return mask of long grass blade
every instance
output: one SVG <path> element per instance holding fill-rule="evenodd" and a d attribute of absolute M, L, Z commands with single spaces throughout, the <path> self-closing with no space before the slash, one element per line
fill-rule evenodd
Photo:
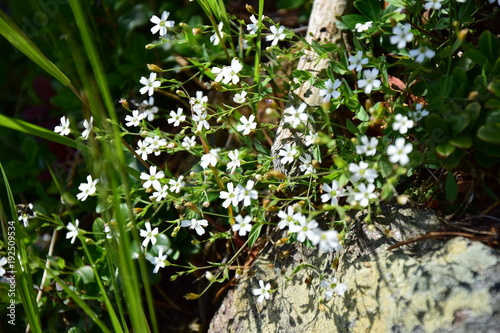
<path fill-rule="evenodd" d="M 28 260 L 28 251 L 25 243 L 23 239 L 24 230 L 19 225 L 15 203 L 7 177 L 2 165 L 0 162 L 0 169 L 2 173 L 5 187 L 7 194 L 10 208 L 15 227 L 15 236 L 17 248 L 16 254 L 15 267 L 16 291 L 20 296 L 22 305 L 24 309 L 28 323 L 32 331 L 36 333 L 42 332 L 42 328 L 38 308 L 36 301 L 30 266 Z M 3 206 L 0 201 L 1 209 L 3 212 Z M 4 226 L 8 221 L 3 221 Z M 4 233 L 6 236 L 8 233 Z"/>
<path fill-rule="evenodd" d="M 10 43 L 52 76 L 64 85 L 68 87 L 79 96 L 78 92 L 76 90 L 72 85 L 70 80 L 60 71 L 58 67 L 53 64 L 21 30 L 1 9 L 0 12 L 0 34 L 4 36 Z"/>

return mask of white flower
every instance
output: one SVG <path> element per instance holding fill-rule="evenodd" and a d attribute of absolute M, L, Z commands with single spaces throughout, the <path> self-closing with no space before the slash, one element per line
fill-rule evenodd
<path fill-rule="evenodd" d="M 338 232 L 334 230 L 330 230 L 324 231 L 318 228 L 314 229 L 314 233 L 310 239 L 313 245 L 318 245 L 319 250 L 322 252 L 327 252 L 340 251 L 341 247 L 338 237 Z"/>
<path fill-rule="evenodd" d="M 389 161 L 392 163 L 398 163 L 403 166 L 409 163 L 409 157 L 407 156 L 413 149 L 412 143 L 405 143 L 405 138 L 397 138 L 394 145 L 389 145 L 386 152 L 389 157 Z"/>
<path fill-rule="evenodd" d="M 246 28 L 247 28 L 248 32 L 249 30 L 248 34 L 252 35 L 257 33 L 258 27 L 258 20 L 253 14 L 252 16 L 251 14 L 250 19 L 252 23 L 248 24 Z"/>
<path fill-rule="evenodd" d="M 368 58 L 363 58 L 363 52 L 361 51 L 357 51 L 356 55 L 350 55 L 348 59 L 349 63 L 348 69 L 351 70 L 355 69 L 358 72 L 362 70 L 362 66 L 368 64 Z"/>
<path fill-rule="evenodd" d="M 149 154 L 153 153 L 153 150 L 146 141 L 147 140 L 139 140 L 137 143 L 138 147 L 136 151 L 135 152 L 139 155 L 141 155 L 141 157 L 143 160 L 147 160 Z"/>
<path fill-rule="evenodd" d="M 59 133 L 61 136 L 65 136 L 69 134 L 70 132 L 70 127 L 69 129 L 70 124 L 70 120 L 64 116 L 63 115 L 60 119 L 60 125 L 56 126 L 55 125 L 54 131 L 55 133 Z"/>
<path fill-rule="evenodd" d="M 217 67 L 212 68 L 212 73 L 217 74 L 215 78 L 215 82 L 221 82 L 228 85 L 231 81 L 234 85 L 238 83 L 240 79 L 238 73 L 242 70 L 243 66 L 242 65 L 237 58 L 233 58 L 231 62 L 231 66 L 224 66 L 222 69 Z"/>
<path fill-rule="evenodd" d="M 285 28 L 284 26 L 279 26 L 279 28 L 276 28 L 276 26 L 272 26 L 270 27 L 271 33 L 271 35 L 266 36 L 266 40 L 268 41 L 272 41 L 271 45 L 274 46 L 276 46 L 279 40 L 281 40 L 285 39 L 286 35 L 283 32 Z"/>
<path fill-rule="evenodd" d="M 6 258 L 7 257 L 2 257 L 0 260 L 0 277 L 4 276 L 6 272 L 6 271 L 3 266 L 5 266 L 8 262 Z"/>
<path fill-rule="evenodd" d="M 140 236 L 145 238 L 142 243 L 143 248 L 144 247 L 145 249 L 151 240 L 151 245 L 155 245 L 157 241 L 156 236 L 158 233 L 158 229 L 156 226 L 152 231 L 151 228 L 150 222 L 146 222 L 145 225 L 145 229 L 141 229 L 140 232 Z"/>
<path fill-rule="evenodd" d="M 189 227 L 190 229 L 194 229 L 199 236 L 202 236 L 205 232 L 204 226 L 205 227 L 209 226 L 208 225 L 208 221 L 204 219 L 199 220 L 193 219 L 189 220 L 184 220 L 181 222 L 181 226 L 184 227 Z"/>
<path fill-rule="evenodd" d="M 315 144 L 318 137 L 318 133 L 316 132 L 312 132 L 314 133 L 309 133 L 309 134 L 305 136 L 304 141 L 304 145 L 307 147 L 312 145 Z"/>
<path fill-rule="evenodd" d="M 322 194 L 321 197 L 322 202 L 326 202 L 330 201 L 330 205 L 334 206 L 338 205 L 338 199 L 339 197 L 343 197 L 347 195 L 344 191 L 343 189 L 339 188 L 339 183 L 335 180 L 333 180 L 331 186 L 327 184 L 326 183 L 322 185 L 322 188 L 325 193 Z"/>
<path fill-rule="evenodd" d="M 427 59 L 432 59 L 435 55 L 435 51 L 427 47 L 423 46 L 416 49 L 410 50 L 409 53 L 410 57 L 415 58 L 416 63 L 422 63 Z"/>
<path fill-rule="evenodd" d="M 235 103 L 242 104 L 246 102 L 246 98 L 247 92 L 245 91 L 243 91 L 239 94 L 235 94 L 235 97 L 234 95 L 233 100 Z"/>
<path fill-rule="evenodd" d="M 442 4 L 443 0 L 426 0 L 424 7 L 428 10 L 432 8 L 432 9 L 439 10 L 442 6 Z M 490 2 L 491 4 L 491 1 Z"/>
<path fill-rule="evenodd" d="M 337 79 L 336 78 L 334 82 L 330 79 L 328 79 L 325 83 L 326 89 L 321 89 L 319 93 L 323 98 L 325 102 L 329 102 L 332 98 L 334 99 L 338 99 L 341 95 L 341 93 L 337 90 L 341 85 L 341 81 Z"/>
<path fill-rule="evenodd" d="M 292 128 L 296 128 L 302 123 L 303 123 L 307 122 L 308 118 L 307 114 L 305 111 L 307 104 L 305 103 L 301 103 L 301 104 L 296 110 L 294 106 L 287 107 L 284 111 L 285 115 L 284 120 L 285 123 L 289 123 L 292 127 Z"/>
<path fill-rule="evenodd" d="M 494 1 L 498 1 L 497 2 L 500 7 L 500 0 L 488 0 L 489 3 L 492 4 L 496 2 Z M 467 2 L 464 0 L 456 0 L 459 2 Z"/>
<path fill-rule="evenodd" d="M 150 74 L 149 78 L 144 77 L 144 76 L 140 78 L 140 83 L 144 85 L 139 91 L 142 95 L 148 93 L 149 96 L 152 96 L 154 92 L 154 89 L 159 87 L 161 86 L 161 82 L 156 80 L 157 73 L 151 73 Z"/>
<path fill-rule="evenodd" d="M 162 138 L 159 136 L 153 136 L 151 137 L 146 137 L 144 141 L 148 143 L 150 149 L 152 149 L 152 150 L 156 156 L 160 155 L 161 151 L 160 152 L 160 148 L 166 147 L 167 143 L 166 139 Z"/>
<path fill-rule="evenodd" d="M 193 114 L 192 119 L 194 121 L 197 123 L 197 131 L 201 131 L 204 128 L 208 130 L 210 127 L 210 125 L 207 120 L 208 115 L 206 111 L 204 111 L 197 113 L 195 109 L 195 114 Z"/>
<path fill-rule="evenodd" d="M 322 279 L 319 286 L 326 289 L 323 295 L 325 299 L 330 299 L 333 295 L 334 291 L 335 292 L 341 296 L 343 296 L 347 288 L 346 284 L 342 283 L 338 283 L 337 279 L 333 276 L 330 280 Z"/>
<path fill-rule="evenodd" d="M 248 120 L 243 114 L 240 119 L 241 125 L 237 125 L 237 131 L 241 132 L 242 135 L 246 135 L 250 134 L 250 132 L 256 128 L 257 124 L 254 120 L 255 120 L 255 116 L 253 114 L 248 117 Z"/>
<path fill-rule="evenodd" d="M 291 205 L 287 207 L 287 212 L 280 210 L 277 215 L 281 220 L 278 224 L 279 229 L 285 229 L 283 228 L 288 227 L 291 225 L 295 224 L 295 217 L 294 219 L 295 214 L 294 209 Z"/>
<path fill-rule="evenodd" d="M 143 118 L 144 120 L 144 114 L 139 112 L 138 110 L 133 110 L 132 113 L 132 115 L 127 115 L 124 120 L 128 122 L 125 125 L 128 127 L 135 127 L 140 126 L 140 123 Z"/>
<path fill-rule="evenodd" d="M 140 107 L 143 111 L 144 118 L 148 120 L 149 121 L 153 121 L 155 117 L 155 114 L 159 112 L 158 107 L 154 106 L 154 97 L 149 97 L 149 101 L 144 99 L 140 106 Z"/>
<path fill-rule="evenodd" d="M 181 122 L 185 121 L 186 117 L 183 113 L 183 109 L 179 107 L 176 112 L 172 110 L 171 112 L 170 110 L 170 118 L 166 121 L 170 124 L 174 123 L 173 124 L 174 128 L 175 127 L 179 126 Z"/>
<path fill-rule="evenodd" d="M 167 255 L 165 254 L 163 254 L 163 248 L 160 248 L 158 254 L 158 256 L 153 258 L 152 263 L 153 264 L 155 265 L 153 272 L 155 275 L 159 270 L 160 268 L 164 268 L 166 266 L 165 262 L 167 259 Z"/>
<path fill-rule="evenodd" d="M 396 44 L 398 49 L 402 49 L 405 48 L 407 42 L 411 42 L 413 39 L 414 34 L 410 32 L 411 26 L 408 22 L 403 25 L 399 24 L 394 27 L 392 32 L 395 34 L 390 37 L 390 43 L 392 44 Z"/>
<path fill-rule="evenodd" d="M 377 198 L 377 194 L 373 193 L 375 189 L 375 185 L 371 183 L 367 185 L 363 183 L 360 183 L 358 187 L 358 192 L 354 192 L 354 200 L 359 203 L 360 206 L 364 207 L 368 206 L 370 200 Z"/>
<path fill-rule="evenodd" d="M 304 220 L 300 220 L 300 222 L 297 226 L 297 224 L 290 225 L 289 228 L 290 232 L 298 233 L 297 234 L 297 240 L 301 242 L 305 242 L 306 238 L 311 240 L 315 238 L 315 230 L 318 226 L 318 223 L 313 219 L 309 220 L 303 219 Z"/>
<path fill-rule="evenodd" d="M 187 148 L 191 148 L 196 146 L 196 137 L 192 136 L 193 137 L 184 137 L 182 142 L 181 145 L 182 147 Z"/>
<path fill-rule="evenodd" d="M 210 42 L 214 45 L 218 45 L 220 42 L 219 35 L 216 33 L 214 33 L 210 38 Z M 223 22 L 220 22 L 218 25 L 218 31 L 221 37 L 223 36 L 223 30 L 222 32 L 223 26 Z"/>
<path fill-rule="evenodd" d="M 291 163 L 295 160 L 296 156 L 298 153 L 298 151 L 296 147 L 291 147 L 291 145 L 287 143 L 283 147 L 278 153 L 278 156 L 282 156 L 281 161 L 282 164 L 286 164 Z"/>
<path fill-rule="evenodd" d="M 392 125 L 393 130 L 397 131 L 401 134 L 403 134 L 407 133 L 408 129 L 411 129 L 414 125 L 414 124 L 413 120 L 409 120 L 408 117 L 404 116 L 401 114 L 395 114 L 395 119 Z"/>
<path fill-rule="evenodd" d="M 196 97 L 191 97 L 189 101 L 190 105 L 192 106 L 193 110 L 197 112 L 195 109 L 201 109 L 202 111 L 205 109 L 205 105 L 208 101 L 208 97 L 203 95 L 203 92 L 201 91 L 197 91 L 196 93 Z"/>
<path fill-rule="evenodd" d="M 219 158 L 218 151 L 221 149 L 216 149 L 211 149 L 209 153 L 205 154 L 201 157 L 201 162 L 200 164 L 203 169 L 205 169 L 209 166 L 215 167 L 217 164 Z"/>
<path fill-rule="evenodd" d="M 170 187 L 170 191 L 177 193 L 179 193 L 181 189 L 181 188 L 185 186 L 185 184 L 183 181 L 184 176 L 181 175 L 177 180 L 173 179 L 170 179 L 169 182 Z"/>
<path fill-rule="evenodd" d="M 350 178 L 351 182 L 354 183 L 358 182 L 359 180 L 364 179 L 368 181 L 369 183 L 373 183 L 374 181 L 378 176 L 378 174 L 376 170 L 371 168 L 368 168 L 369 164 L 363 161 L 360 161 L 359 165 L 354 163 L 350 163 L 349 166 L 349 171 L 353 174 Z"/>
<path fill-rule="evenodd" d="M 36 217 L 36 212 L 33 211 L 33 207 L 32 203 L 29 203 L 28 205 L 28 209 L 18 209 L 18 219 L 19 221 L 23 221 L 23 225 L 27 228 L 29 224 L 28 225 L 28 221 L 31 217 L 32 218 Z"/>
<path fill-rule="evenodd" d="M 160 187 L 161 185 L 159 181 L 159 179 L 165 178 L 164 177 L 164 173 L 165 172 L 161 171 L 156 172 L 157 167 L 155 166 L 150 166 L 150 174 L 145 173 L 141 173 L 140 178 L 141 180 L 145 180 L 143 186 L 146 190 L 147 189 L 151 187 L 155 188 L 156 187 Z"/>
<path fill-rule="evenodd" d="M 415 107 L 415 111 L 410 113 L 411 116 L 414 120 L 416 122 L 420 121 L 421 119 L 429 114 L 429 111 L 425 109 L 423 109 L 423 105 L 419 103 L 417 103 Z"/>
<path fill-rule="evenodd" d="M 158 202 L 162 200 L 167 197 L 169 188 L 168 185 L 162 185 L 164 186 L 159 186 L 154 188 L 155 190 L 150 198 L 152 200 L 154 200 Z"/>
<path fill-rule="evenodd" d="M 364 90 L 365 94 L 370 94 L 373 89 L 378 89 L 381 85 L 381 81 L 376 78 L 379 74 L 379 70 L 375 68 L 371 70 L 364 70 L 363 73 L 365 79 L 359 80 L 358 81 L 358 86 L 359 88 L 363 88 L 364 86 Z"/>
<path fill-rule="evenodd" d="M 300 156 L 299 159 L 302 163 L 299 166 L 300 171 L 305 175 L 311 174 L 315 174 L 316 172 L 316 170 L 312 164 L 312 158 L 310 154 L 304 154 L 304 156 Z"/>
<path fill-rule="evenodd" d="M 114 237 L 120 237 L 120 233 L 116 230 L 116 227 L 111 228 L 108 223 L 105 223 L 104 226 L 104 230 L 107 239 L 111 239 Z M 113 218 L 111 221 L 115 221 Z"/>
<path fill-rule="evenodd" d="M 246 187 L 244 187 L 240 185 L 238 185 L 238 201 L 243 201 L 243 206 L 250 206 L 251 204 L 251 200 L 254 199 L 258 199 L 258 193 L 255 189 L 254 191 L 253 188 L 255 182 L 252 180 L 248 180 L 247 183 Z"/>
<path fill-rule="evenodd" d="M 268 299 L 270 298 L 270 294 L 269 292 L 271 288 L 270 283 L 267 283 L 265 286 L 263 280 L 259 280 L 259 284 L 261 288 L 255 289 L 253 289 L 253 292 L 254 296 L 258 296 L 257 302 L 260 303 L 262 303 L 264 299 Z"/>
<path fill-rule="evenodd" d="M 74 226 L 72 222 L 69 222 L 67 228 L 69 231 L 66 235 L 66 239 L 72 238 L 71 239 L 71 244 L 73 244 L 80 231 L 78 227 L 79 225 L 79 220 L 77 219 L 75 219 L 75 223 Z"/>
<path fill-rule="evenodd" d="M 377 138 L 373 137 L 369 138 L 365 135 L 360 138 L 361 144 L 356 146 L 356 153 L 362 155 L 360 154 L 364 154 L 367 156 L 374 156 L 376 153 L 376 148 L 378 144 L 379 143 Z"/>
<path fill-rule="evenodd" d="M 236 168 L 241 166 L 241 163 L 239 159 L 239 151 L 236 149 L 231 151 L 228 153 L 228 157 L 232 160 L 227 164 L 227 169 L 230 173 L 234 173 Z"/>
<path fill-rule="evenodd" d="M 167 28 L 172 28 L 176 22 L 172 21 L 167 21 L 168 17 L 171 14 L 165 10 L 162 14 L 161 19 L 155 15 L 153 15 L 150 19 L 150 21 L 156 25 L 151 28 L 151 33 L 154 34 L 158 32 L 160 36 L 163 36 L 167 34 Z"/>
<path fill-rule="evenodd" d="M 367 30 L 371 27 L 372 27 L 373 23 L 372 21 L 368 21 L 364 23 L 357 23 L 355 26 L 355 30 L 360 33 Z"/>
<path fill-rule="evenodd" d="M 237 215 L 235 219 L 236 220 L 235 224 L 232 225 L 232 230 L 234 231 L 238 231 L 239 236 L 244 236 L 251 231 L 252 227 L 251 222 L 252 218 L 248 215 L 243 218 L 241 215 Z"/>
<path fill-rule="evenodd" d="M 78 188 L 81 192 L 76 195 L 77 199 L 81 201 L 85 201 L 89 195 L 90 196 L 91 196 L 95 194 L 96 190 L 96 185 L 99 181 L 99 179 L 92 180 L 92 176 L 88 174 L 87 179 L 87 183 L 81 183 Z"/>
<path fill-rule="evenodd" d="M 93 127 L 93 117 L 91 116 L 87 121 L 86 118 L 83 122 L 83 125 L 85 129 L 82 133 L 82 138 L 85 140 L 87 140 L 91 131 L 92 131 Z"/>
<path fill-rule="evenodd" d="M 233 206 L 237 206 L 239 201 L 239 188 L 237 187 L 235 188 L 233 183 L 228 183 L 227 186 L 227 191 L 221 191 L 219 196 L 221 199 L 225 199 L 225 200 L 222 204 L 223 208 L 227 208 L 232 204 Z"/>

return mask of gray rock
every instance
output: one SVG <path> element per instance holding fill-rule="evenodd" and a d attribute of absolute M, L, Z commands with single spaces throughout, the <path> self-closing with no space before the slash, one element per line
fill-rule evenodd
<path fill-rule="evenodd" d="M 344 243 L 345 247 L 340 254 L 336 275 L 339 281 L 347 284 L 348 289 L 343 297 L 336 295 L 328 300 L 322 300 L 323 291 L 319 286 L 321 273 L 331 278 L 336 261 L 333 254 L 322 253 L 297 243 L 282 246 L 270 245 L 255 262 L 251 271 L 236 288 L 228 293 L 210 324 L 209 332 L 428 332 L 500 332 L 500 252 L 481 243 L 462 238 L 455 238 L 448 240 L 425 240 L 388 251 L 388 247 L 398 242 L 436 229 L 440 225 L 438 220 L 431 212 L 400 208 L 388 210 L 369 226 L 358 220 L 354 221 Z M 258 279 L 270 283 L 275 291 L 269 300 L 259 303 L 251 291 L 258 287 Z"/>

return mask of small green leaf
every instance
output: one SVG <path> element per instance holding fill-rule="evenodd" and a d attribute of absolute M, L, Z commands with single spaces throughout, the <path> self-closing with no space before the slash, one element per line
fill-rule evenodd
<path fill-rule="evenodd" d="M 455 178 L 452 172 L 448 172 L 446 180 L 446 184 L 445 191 L 446 199 L 450 202 L 454 201 L 457 197 L 458 191 L 457 183 Z"/>
<path fill-rule="evenodd" d="M 354 6 L 358 9 L 360 13 L 369 18 L 373 21 L 379 21 L 381 12 L 381 4 L 379 0 L 357 0 L 359 1 L 355 1 Z"/>
<path fill-rule="evenodd" d="M 473 141 L 471 137 L 467 135 L 463 135 L 449 140 L 449 143 L 459 148 L 467 149 L 471 147 L 472 147 Z"/>
<path fill-rule="evenodd" d="M 440 156 L 444 157 L 447 157 L 453 153 L 455 151 L 456 147 L 448 143 L 442 143 L 444 144 L 440 144 L 436 147 L 436 151 Z"/>
<path fill-rule="evenodd" d="M 481 52 L 486 55 L 486 56 L 492 65 L 496 62 L 499 56 L 500 43 L 497 38 L 497 37 L 493 35 L 490 31 L 484 31 L 481 35 L 479 40 L 479 44 Z"/>
<path fill-rule="evenodd" d="M 474 103 L 470 103 L 465 109 L 465 114 L 468 116 L 470 125 L 473 126 L 474 126 L 480 114 L 481 110 L 481 106 L 479 103 L 475 102 Z"/>
<path fill-rule="evenodd" d="M 497 79 L 492 82 L 491 83 L 488 88 L 490 91 L 498 97 L 500 97 L 500 79 Z"/>
<path fill-rule="evenodd" d="M 360 23 L 364 23 L 368 21 L 367 17 L 357 14 L 351 14 L 349 15 L 345 15 L 341 17 L 342 22 L 346 25 L 347 29 L 353 30 L 354 29 L 355 29 L 356 24 Z"/>
<path fill-rule="evenodd" d="M 260 235 L 263 224 L 259 223 L 253 226 L 251 232 L 250 230 L 250 235 L 248 241 L 248 246 L 251 247 L 253 246 L 259 237 Z"/>
<path fill-rule="evenodd" d="M 81 276 L 83 282 L 86 284 L 90 282 L 95 282 L 95 278 L 94 273 L 92 269 L 89 265 L 86 265 L 81 267 L 76 270 L 76 273 Z"/>
<path fill-rule="evenodd" d="M 478 138 L 484 141 L 500 145 L 500 123 L 489 123 L 491 124 L 487 124 L 480 127 L 477 134 Z"/>

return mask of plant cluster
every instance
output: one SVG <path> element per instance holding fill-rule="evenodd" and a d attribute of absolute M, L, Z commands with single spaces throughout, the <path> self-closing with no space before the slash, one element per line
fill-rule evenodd
<path fill-rule="evenodd" d="M 500 44 L 495 35 L 480 26 L 498 11 L 497 5 L 484 2 L 449 0 L 389 0 L 383 9 L 378 0 L 358 0 L 353 3 L 358 13 L 343 16 L 337 27 L 352 34 L 343 46 L 318 41 L 308 43 L 304 37 L 263 15 L 263 0 L 257 12 L 251 7 L 248 21 L 227 14 L 222 1 L 198 0 L 210 21 L 210 25 L 177 24 L 168 10 L 151 17 L 151 34 L 156 40 L 145 47 L 149 50 L 167 46 L 178 54 L 164 56 L 170 64 L 173 56 L 179 65 L 164 68 L 162 63 L 147 66 L 151 72 L 139 79 L 141 101 L 124 99 L 120 101 L 126 113 L 116 118 L 89 117 L 83 120 L 81 133 L 64 115 L 53 131 L 62 136 L 73 136 L 83 145 L 91 147 L 110 141 L 117 142 L 124 155 L 130 187 L 120 186 L 93 164 L 93 154 L 86 159 L 89 173 L 75 195 L 80 204 L 92 202 L 94 221 L 84 230 L 76 216 L 41 216 L 47 223 L 66 231 L 66 239 L 85 258 L 75 261 L 74 285 L 70 287 L 63 279 L 64 273 L 52 262 L 53 278 L 64 287 L 70 298 L 83 299 L 82 290 L 93 297 L 107 285 L 113 288 L 116 300 L 121 298 L 117 291 L 123 268 L 110 260 L 123 245 L 130 249 L 130 260 L 138 260 L 141 269 L 158 276 L 167 267 L 178 268 L 170 280 L 189 274 L 205 275 L 210 283 L 202 293 L 188 293 L 185 298 L 197 299 L 213 284 L 241 277 L 245 272 L 243 259 L 266 233 L 283 229 L 285 242 L 303 242 L 324 252 L 339 252 L 352 215 L 359 211 L 368 223 L 375 216 L 380 204 L 394 199 L 401 204 L 429 195 L 408 184 L 424 170 L 446 170 L 446 198 L 453 201 L 458 195 L 454 171 L 469 167 L 488 168 L 497 166 L 500 156 Z M 222 241 L 230 245 L 222 260 L 197 267 L 186 258 Z M 285 144 L 274 157 L 270 151 L 280 120 L 287 129 L 304 133 L 303 145 Z M 306 71 L 290 69 L 288 65 L 305 56 L 306 51 L 316 53 L 309 61 L 329 60 L 328 70 L 318 76 Z M 320 106 L 310 106 L 293 93 L 306 82 L 318 89 L 323 102 Z M 324 301 L 352 286 L 320 274 Z M 259 285 L 253 292 L 259 302 L 269 299 L 275 290 L 260 277 L 256 277 Z M 299 175 L 273 169 L 275 158 L 286 168 L 296 164 Z M 169 98 L 168 108 L 156 103 L 158 96 Z M 32 216 L 24 214 L 18 218 L 26 226 Z M 109 131 L 109 123 L 118 130 L 118 136 Z M 113 307 L 110 299 L 104 298 L 108 310 Z M 111 316 L 112 325 L 118 325 L 119 318 Z M 493 200 L 499 200 L 492 191 L 488 191 Z"/>

